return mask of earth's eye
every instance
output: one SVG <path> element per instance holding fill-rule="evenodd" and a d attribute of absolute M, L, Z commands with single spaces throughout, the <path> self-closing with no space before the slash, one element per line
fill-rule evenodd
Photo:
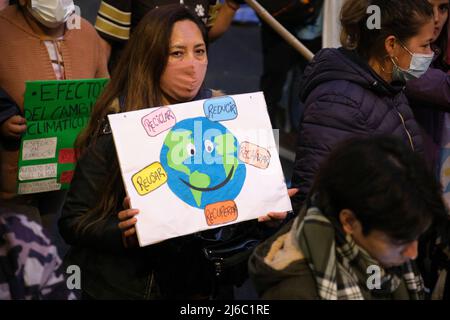
<path fill-rule="evenodd" d="M 191 143 L 190 142 L 187 146 L 187 151 L 189 155 L 194 156 L 196 152 L 195 146 Z"/>
<path fill-rule="evenodd" d="M 208 153 L 212 153 L 212 152 L 214 149 L 214 143 L 209 140 L 205 140 L 205 149 Z"/>

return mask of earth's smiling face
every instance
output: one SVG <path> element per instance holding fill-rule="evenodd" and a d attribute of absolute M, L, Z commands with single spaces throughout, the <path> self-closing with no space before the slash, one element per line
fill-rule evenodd
<path fill-rule="evenodd" d="M 203 117 L 184 120 L 176 124 L 167 135 L 160 156 L 160 161 L 168 175 L 168 185 L 172 192 L 186 203 L 194 207 L 203 208 L 207 205 L 212 203 L 229 200 L 234 200 L 241 190 L 245 180 L 246 170 L 245 165 L 238 160 L 238 143 L 235 137 L 220 123 L 213 122 Z"/>

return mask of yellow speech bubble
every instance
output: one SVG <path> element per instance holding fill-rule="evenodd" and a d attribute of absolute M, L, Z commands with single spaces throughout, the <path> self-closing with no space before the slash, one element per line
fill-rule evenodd
<path fill-rule="evenodd" d="M 143 196 L 153 191 L 162 185 L 167 182 L 167 173 L 159 162 L 154 162 L 148 166 L 138 172 L 132 176 L 132 181 L 135 188 L 139 195 Z"/>

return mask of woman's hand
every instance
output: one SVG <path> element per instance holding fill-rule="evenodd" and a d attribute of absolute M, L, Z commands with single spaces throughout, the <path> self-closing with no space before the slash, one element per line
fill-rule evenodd
<path fill-rule="evenodd" d="M 123 206 L 124 210 L 123 210 L 118 213 L 118 217 L 121 222 L 118 225 L 122 232 L 122 236 L 124 244 L 126 248 L 134 247 L 138 247 L 138 240 L 136 234 L 136 230 L 135 225 L 137 221 L 136 215 L 139 213 L 139 209 L 130 209 L 130 198 L 126 196 L 123 202 Z"/>
<path fill-rule="evenodd" d="M 258 218 L 258 222 L 262 222 L 266 223 L 269 227 L 275 227 L 279 226 L 286 217 L 287 216 L 287 212 L 271 212 L 266 215 Z M 291 199 L 299 190 L 298 188 L 291 188 L 293 189 L 288 189 L 288 194 Z"/>
<path fill-rule="evenodd" d="M 26 131 L 26 119 L 20 115 L 16 115 L 9 118 L 1 124 L 0 131 L 1 135 L 6 138 L 20 139 L 21 135 Z"/>

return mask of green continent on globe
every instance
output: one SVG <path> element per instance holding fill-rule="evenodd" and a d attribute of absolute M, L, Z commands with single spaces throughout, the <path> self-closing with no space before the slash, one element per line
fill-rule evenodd
<path fill-rule="evenodd" d="M 241 191 L 246 177 L 246 166 L 238 160 L 238 148 L 239 144 L 235 136 L 219 123 L 211 121 L 204 117 L 184 119 L 178 123 L 167 133 L 160 155 L 160 160 L 168 176 L 167 184 L 174 194 L 190 206 L 203 209 L 210 204 L 225 201 L 234 200 Z"/>
<path fill-rule="evenodd" d="M 170 131 L 166 140 L 166 144 L 169 149 L 167 156 L 167 164 L 173 169 L 184 173 L 189 176 L 189 182 L 201 188 L 205 188 L 209 186 L 211 178 L 207 175 L 196 171 L 191 173 L 189 169 L 183 162 L 190 156 L 187 151 L 187 145 L 194 142 L 192 138 L 192 131 L 187 130 Z M 200 206 L 201 202 L 202 192 L 197 190 L 191 189 L 192 194 L 198 206 Z"/>
<path fill-rule="evenodd" d="M 189 176 L 191 173 L 189 169 L 183 162 L 190 156 L 187 151 L 186 147 L 188 143 L 193 143 L 192 132 L 188 130 L 179 130 L 177 131 L 170 131 L 165 139 L 165 143 L 169 149 L 169 151 L 167 154 L 167 164 L 173 169 L 184 173 Z"/>
<path fill-rule="evenodd" d="M 201 173 L 197 171 L 195 171 L 190 175 L 189 179 L 189 183 L 196 186 L 200 188 L 207 188 L 210 184 L 211 180 L 209 176 L 205 174 Z M 191 191 L 196 202 L 199 207 L 201 203 L 202 191 L 191 189 Z"/>

